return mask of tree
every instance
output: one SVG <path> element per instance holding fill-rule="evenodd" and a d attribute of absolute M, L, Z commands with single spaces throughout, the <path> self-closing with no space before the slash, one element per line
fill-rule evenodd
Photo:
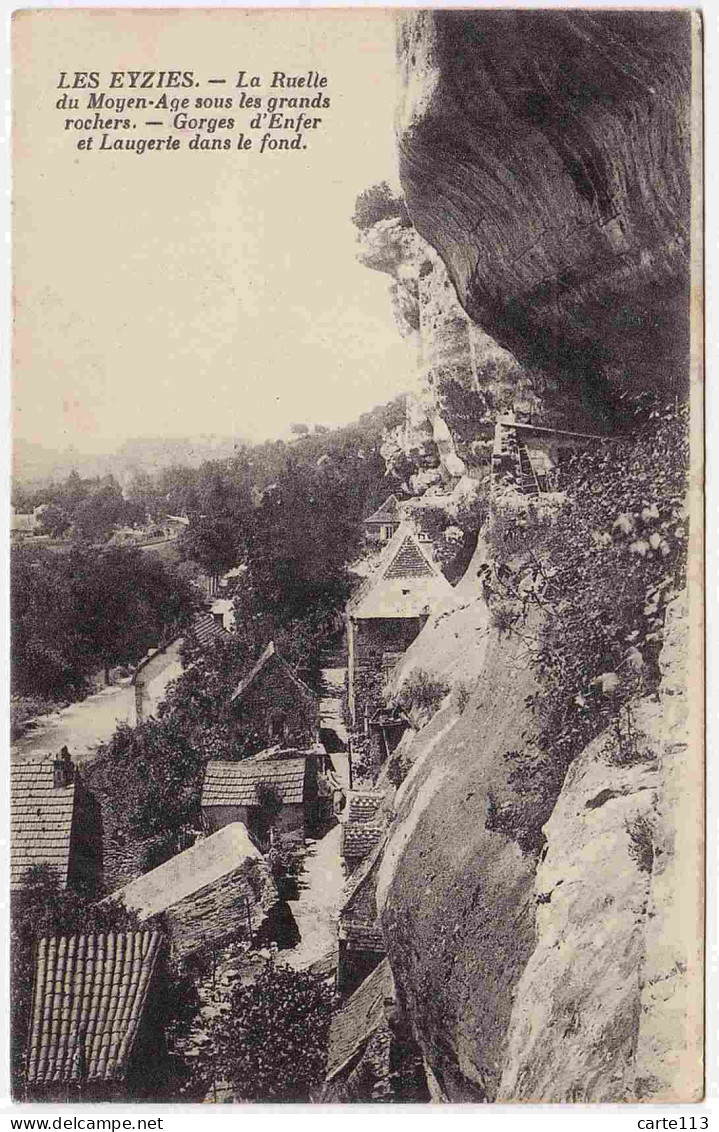
<path fill-rule="evenodd" d="M 324 1079 L 328 1030 L 335 996 L 321 976 L 305 971 L 294 971 L 270 959 L 252 985 L 235 984 L 229 1002 L 216 1022 L 212 1033 L 216 1071 L 231 1082 L 237 1101 L 308 1102 L 312 1088 Z"/>
<path fill-rule="evenodd" d="M 351 220 L 360 231 L 365 231 L 381 220 L 398 219 L 402 227 L 413 227 L 403 198 L 393 192 L 386 180 L 361 192 L 356 199 L 355 212 Z"/>

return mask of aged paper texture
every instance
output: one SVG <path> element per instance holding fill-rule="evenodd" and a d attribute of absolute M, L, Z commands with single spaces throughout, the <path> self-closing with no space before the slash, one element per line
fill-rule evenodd
<path fill-rule="evenodd" d="M 703 1100 L 703 488 L 701 16 L 686 9 L 265 10 L 259 9 L 19 10 L 12 19 L 13 309 L 11 584 L 11 1075 L 13 1100 L 38 1104 L 310 1103 L 676 1104 Z"/>

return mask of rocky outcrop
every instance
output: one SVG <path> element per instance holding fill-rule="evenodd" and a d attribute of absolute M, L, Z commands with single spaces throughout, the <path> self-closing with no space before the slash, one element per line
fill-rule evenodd
<path fill-rule="evenodd" d="M 565 1101 L 693 1101 L 701 1096 L 699 1057 L 701 1024 L 700 995 L 694 990 L 701 981 L 699 946 L 701 924 L 696 885 L 702 855 L 694 816 L 682 812 L 694 796 L 685 789 L 691 768 L 688 746 L 686 693 L 671 691 L 686 675 L 686 612 L 683 598 L 669 608 L 662 663 L 667 679 L 657 700 L 643 700 L 633 706 L 633 750 L 618 752 L 610 734 L 598 737 L 572 766 L 546 830 L 547 852 L 537 870 L 535 889 L 537 945 L 519 983 L 509 1031 L 507 1058 L 498 1095 L 498 1100 Z"/>
<path fill-rule="evenodd" d="M 701 1003 L 701 909 L 697 894 L 702 842 L 695 818 L 696 791 L 686 789 L 701 769 L 687 739 L 687 619 L 683 596 L 668 608 L 661 660 L 663 679 L 659 696 L 632 705 L 632 747 L 618 750 L 612 731 L 598 737 L 573 763 L 544 832 L 547 844 L 538 864 L 503 833 L 485 828 L 491 798 L 503 805 L 517 797 L 507 753 L 531 744 L 534 722 L 524 700 L 535 690 L 521 643 L 498 638 L 488 621 L 474 570 L 482 555 L 481 544 L 452 607 L 437 612 L 411 647 L 395 680 L 399 684 L 415 666 L 446 676 L 452 689 L 440 710 L 423 730 L 405 735 L 398 750 L 411 768 L 394 801 L 394 817 L 379 868 L 376 897 L 398 996 L 411 1021 L 437 1098 L 447 1100 L 552 1101 L 691 1100 L 700 1095 Z"/>
<path fill-rule="evenodd" d="M 690 248 L 691 38 L 699 17 L 684 11 L 439 11 L 411 11 L 400 15 L 398 47 L 402 92 L 397 118 L 401 178 L 408 210 L 419 233 L 440 254 L 463 308 L 477 325 L 524 363 L 554 376 L 566 398 L 574 395 L 597 418 L 611 419 L 612 387 L 676 387 L 685 380 L 688 345 L 688 279 Z"/>

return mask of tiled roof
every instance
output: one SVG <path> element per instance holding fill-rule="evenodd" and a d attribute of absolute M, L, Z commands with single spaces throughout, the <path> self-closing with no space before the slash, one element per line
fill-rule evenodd
<path fill-rule="evenodd" d="M 43 756 L 40 759 L 11 763 L 11 846 L 10 851 L 11 887 L 18 886 L 26 870 L 32 865 L 49 864 L 55 869 L 63 885 L 67 883 L 70 858 L 72 825 L 77 788 L 76 778 L 69 786 L 54 788 L 53 756 Z"/>
<path fill-rule="evenodd" d="M 383 933 L 377 922 L 371 923 L 367 921 L 348 919 L 343 918 L 340 923 L 339 938 L 344 939 L 354 950 L 373 951 L 386 954 L 386 947 Z"/>
<path fill-rule="evenodd" d="M 283 669 L 296 686 L 307 695 L 316 699 L 316 695 L 292 670 L 289 664 L 277 653 L 274 643 L 271 640 L 247 676 L 241 680 L 230 699 L 230 703 L 236 702 L 254 681 L 264 668 L 273 658 Z"/>
<path fill-rule="evenodd" d="M 329 1032 L 326 1080 L 330 1080 L 351 1061 L 372 1033 L 385 1021 L 384 1000 L 394 995 L 394 984 L 388 961 L 384 959 L 350 997 L 344 1007 L 333 1016 Z"/>
<path fill-rule="evenodd" d="M 371 822 L 383 802 L 384 794 L 375 792 L 354 792 L 350 794 L 347 820 L 349 824 L 360 822 Z"/>
<path fill-rule="evenodd" d="M 399 503 L 394 493 L 371 515 L 364 521 L 367 523 L 374 522 L 378 523 L 385 522 L 395 522 L 399 521 Z"/>
<path fill-rule="evenodd" d="M 35 964 L 30 1033 L 27 1058 L 27 1081 L 31 1084 L 47 1084 L 77 1081 L 110 1081 L 123 1079 L 137 1034 L 161 943 L 159 932 L 110 932 L 98 934 L 45 938 L 40 941 Z"/>
<path fill-rule="evenodd" d="M 418 542 L 411 536 L 407 536 L 384 575 L 386 578 L 432 577 L 434 572 L 427 559 L 420 550 Z"/>
<path fill-rule="evenodd" d="M 377 843 L 382 836 L 384 831 L 381 826 L 364 822 L 352 824 L 346 824 L 342 826 L 341 856 L 364 859 Z"/>
<path fill-rule="evenodd" d="M 227 632 L 222 625 L 217 622 L 211 613 L 206 613 L 195 618 L 189 631 L 201 647 L 206 647 L 217 639 L 218 637 L 225 636 Z"/>
<path fill-rule="evenodd" d="M 278 788 L 284 804 L 304 802 L 306 756 L 295 758 L 271 760 L 246 760 L 238 762 L 211 761 L 207 764 L 201 802 L 203 807 L 225 805 L 246 805 L 253 806 L 259 804 L 256 788 L 260 783 L 271 783 Z"/>

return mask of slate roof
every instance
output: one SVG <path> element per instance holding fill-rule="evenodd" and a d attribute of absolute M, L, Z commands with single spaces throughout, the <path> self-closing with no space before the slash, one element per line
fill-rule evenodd
<path fill-rule="evenodd" d="M 344 1007 L 333 1016 L 329 1031 L 326 1080 L 331 1080 L 351 1061 L 370 1036 L 385 1020 L 384 999 L 394 996 L 394 984 L 388 961 L 385 959 L 379 964 L 350 997 Z"/>
<path fill-rule="evenodd" d="M 103 903 L 122 901 L 127 909 L 137 912 L 140 921 L 166 910 L 205 886 L 233 871 L 246 860 L 263 861 L 262 855 L 251 840 L 244 825 L 236 821 L 208 837 L 198 840 L 196 844 L 174 856 L 168 861 L 132 881 L 106 898 Z"/>
<path fill-rule="evenodd" d="M 452 589 L 439 568 L 426 554 L 409 524 L 403 523 L 399 527 L 383 552 L 376 567 L 347 603 L 346 611 L 353 618 L 380 618 L 413 617 L 429 613 L 433 607 L 452 595 Z"/>
<path fill-rule="evenodd" d="M 364 859 L 372 850 L 384 833 L 383 827 L 365 821 L 360 823 L 350 824 L 344 824 L 342 828 L 341 847 L 341 856 L 346 857 Z"/>
<path fill-rule="evenodd" d="M 230 699 L 230 703 L 234 703 L 241 698 L 244 693 L 255 680 L 266 666 L 273 658 L 283 669 L 290 679 L 302 692 L 316 700 L 318 699 L 317 695 L 293 672 L 290 666 L 277 652 L 273 640 L 267 646 L 247 676 L 241 680 Z"/>
<path fill-rule="evenodd" d="M 256 789 L 260 783 L 267 782 L 277 787 L 284 804 L 303 803 L 304 797 L 306 755 L 285 759 L 254 759 L 237 762 L 211 761 L 207 764 L 201 802 L 202 807 L 243 805 L 254 806 L 259 804 Z"/>
<path fill-rule="evenodd" d="M 78 792 L 78 781 L 76 776 L 70 785 L 57 788 L 53 786 L 53 755 L 20 762 L 11 762 L 11 843 L 10 850 L 11 888 L 18 887 L 25 871 L 32 865 L 50 864 L 57 873 L 63 886 L 67 883 L 70 860 L 71 838 L 74 809 Z"/>
<path fill-rule="evenodd" d="M 49 1084 L 76 1081 L 116 1081 L 124 1079 L 145 1006 L 152 977 L 161 947 L 159 932 L 120 932 L 47 938 L 40 941 L 35 962 L 30 1031 L 27 1056 L 27 1081 L 31 1084 Z M 84 1050 L 77 1040 L 85 1031 Z"/>
<path fill-rule="evenodd" d="M 365 523 L 375 523 L 398 522 L 400 517 L 399 502 L 393 493 L 376 511 L 365 520 Z"/>

